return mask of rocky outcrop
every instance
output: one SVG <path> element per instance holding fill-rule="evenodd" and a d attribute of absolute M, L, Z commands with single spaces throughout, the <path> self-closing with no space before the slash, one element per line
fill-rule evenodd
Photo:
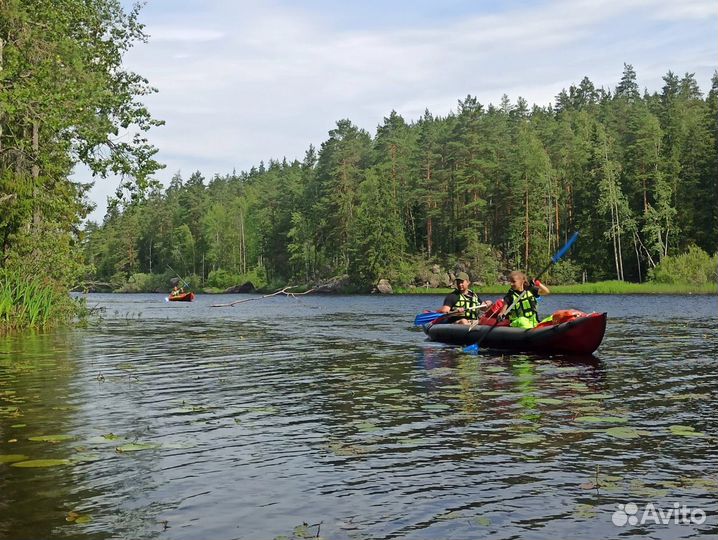
<path fill-rule="evenodd" d="M 226 294 L 238 294 L 251 293 L 255 291 L 256 289 L 252 282 L 248 281 L 241 285 L 237 285 L 230 287 L 223 292 Z"/>
<path fill-rule="evenodd" d="M 342 275 L 333 277 L 326 281 L 315 286 L 313 292 L 324 294 L 336 294 L 341 292 L 347 288 L 350 284 L 349 275 Z"/>
<path fill-rule="evenodd" d="M 386 279 L 380 279 L 375 288 L 375 291 L 384 294 L 393 294 L 393 290 L 390 282 Z"/>

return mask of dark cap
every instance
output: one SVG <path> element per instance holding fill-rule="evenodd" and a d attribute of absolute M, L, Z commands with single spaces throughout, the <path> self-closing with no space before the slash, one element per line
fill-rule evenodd
<path fill-rule="evenodd" d="M 470 279 L 467 273 L 463 272 L 458 272 L 460 273 L 456 274 L 455 281 L 470 281 Z"/>

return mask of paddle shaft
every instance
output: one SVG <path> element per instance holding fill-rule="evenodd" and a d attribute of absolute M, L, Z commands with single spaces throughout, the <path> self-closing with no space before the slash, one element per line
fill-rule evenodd
<path fill-rule="evenodd" d="M 177 275 L 177 276 L 188 289 L 191 289 L 191 285 L 186 281 L 169 265 L 167 265 L 170 270 Z"/>
<path fill-rule="evenodd" d="M 551 260 L 548 264 L 542 271 L 537 274 L 533 280 L 535 282 L 554 264 L 569 250 L 578 237 L 578 231 L 576 231 L 570 238 L 564 246 L 553 256 Z M 512 303 L 506 311 L 505 313 L 508 314 L 521 299 L 524 296 L 528 289 L 525 289 Z"/>
<path fill-rule="evenodd" d="M 435 319 L 428 322 L 431 324 L 435 324 L 438 320 L 446 318 L 454 315 L 458 315 L 481 308 L 482 304 L 477 305 L 466 308 L 461 311 L 457 310 L 450 311 L 446 313 L 442 314 Z"/>

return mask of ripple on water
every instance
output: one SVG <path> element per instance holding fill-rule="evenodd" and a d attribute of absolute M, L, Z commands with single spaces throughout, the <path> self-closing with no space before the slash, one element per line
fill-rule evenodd
<path fill-rule="evenodd" d="M 182 308 L 136 297 L 127 302 L 113 295 L 110 308 L 119 311 L 96 328 L 23 339 L 6 339 L 0 343 L 0 482 L 4 498 L 0 532 L 5 537 L 49 536 L 74 538 L 147 537 L 160 535 L 166 526 L 174 538 L 291 537 L 296 526 L 321 523 L 321 536 L 334 538 L 547 537 L 591 538 L 633 534 L 610 523 L 616 504 L 634 501 L 670 508 L 674 500 L 694 504 L 716 515 L 716 427 L 712 421 L 716 396 L 716 317 L 685 318 L 658 319 L 648 299 L 644 313 L 610 316 L 606 338 L 595 359 L 574 359 L 483 353 L 475 356 L 427 342 L 401 318 L 415 308 L 416 299 L 352 299 L 353 309 L 336 299 L 307 298 L 301 303 L 253 302 L 253 309 L 213 309 L 201 299 Z M 1 459 L 9 454 L 35 459 L 71 459 L 71 466 L 23 470 Z M 671 528 L 670 537 L 685 538 L 708 530 L 695 526 Z M 93 521 L 81 526 L 63 520 L 69 511 L 90 515 Z M 666 530 L 641 529 L 648 538 L 664 538 Z M 143 313 L 138 317 L 122 317 L 121 310 Z"/>

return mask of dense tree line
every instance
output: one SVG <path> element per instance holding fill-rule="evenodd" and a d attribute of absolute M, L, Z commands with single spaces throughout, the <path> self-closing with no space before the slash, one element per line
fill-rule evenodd
<path fill-rule="evenodd" d="M 87 273 L 80 243 L 80 225 L 90 209 L 85 196 L 89 186 L 69 180 L 75 164 L 83 163 L 99 177 L 112 173 L 123 176 L 122 193 L 136 196 L 152 184 L 151 176 L 160 166 L 153 158 L 156 151 L 145 139 L 145 132 L 157 123 L 138 99 L 153 90 L 141 76 L 123 69 L 122 56 L 134 43 L 145 39 L 136 8 L 126 13 L 118 0 L 3 0 L 0 4 L 0 270 L 22 282 L 24 276 L 42 279 L 49 286 L 65 292 Z"/>
<path fill-rule="evenodd" d="M 709 253 L 716 253 L 718 237 L 717 151 L 718 73 L 705 99 L 692 73 L 679 77 L 669 71 L 659 92 L 641 92 L 632 66 L 625 64 L 621 80 L 613 91 L 596 88 L 588 78 L 560 93 L 553 104 L 542 108 L 504 97 L 500 104 L 484 106 L 471 96 L 459 101 L 457 111 L 441 118 L 428 112 L 410 124 L 393 110 L 372 136 L 346 119 L 338 122 L 318 151 L 310 146 L 302 162 L 272 161 L 238 174 L 218 175 L 208 181 L 196 172 L 185 181 L 178 173 L 165 191 L 156 188 L 145 198 L 110 211 L 101 226 L 90 224 L 86 250 L 99 279 L 120 281 L 134 273 L 163 273 L 169 268 L 180 274 L 207 277 L 261 275 L 269 282 L 309 283 L 347 272 L 356 284 L 370 284 L 383 276 L 403 284 L 413 282 L 426 262 L 468 263 L 474 276 L 495 282 L 497 271 L 511 267 L 537 271 L 576 229 L 582 234 L 563 272 L 585 274 L 589 280 L 614 279 L 641 281 L 665 257 L 696 246 Z"/>

